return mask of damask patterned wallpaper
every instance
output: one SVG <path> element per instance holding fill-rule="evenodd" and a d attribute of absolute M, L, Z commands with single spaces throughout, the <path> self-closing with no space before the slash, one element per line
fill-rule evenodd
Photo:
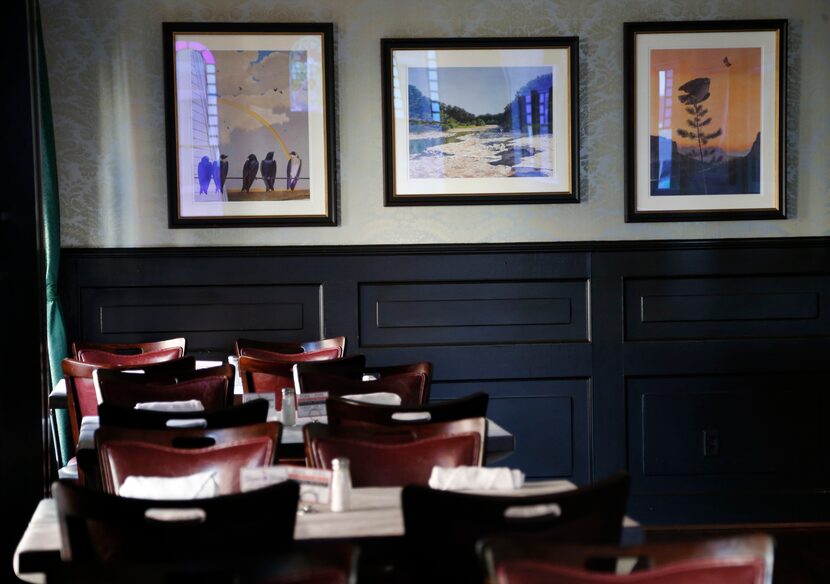
<path fill-rule="evenodd" d="M 830 235 L 830 76 L 826 73 L 830 52 L 830 5 L 824 0 L 687 1 L 683 0 L 310 0 L 303 2 L 279 0 L 41 0 L 59 162 L 62 244 L 68 247 L 97 247 L 449 243 L 807 236 Z M 216 229 L 167 229 L 167 219 L 161 27 L 162 21 L 329 22 L 335 23 L 341 220 L 339 227 Z M 571 36 L 580 36 L 581 204 L 383 208 L 380 41 L 383 37 Z M 790 23 L 788 125 L 788 220 L 780 221 L 628 224 L 624 223 L 623 90 L 623 23 L 627 21 L 735 19 L 788 18 Z"/>

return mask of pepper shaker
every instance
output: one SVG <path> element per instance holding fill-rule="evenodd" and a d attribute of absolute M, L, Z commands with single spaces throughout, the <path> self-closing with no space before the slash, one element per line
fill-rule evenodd
<path fill-rule="evenodd" d="M 330 508 L 332 512 L 337 512 L 348 511 L 350 508 L 350 498 L 352 486 L 350 471 L 349 459 L 342 457 L 332 459 L 332 472 L 330 502 Z"/>
<path fill-rule="evenodd" d="M 296 397 L 294 388 L 288 387 L 282 389 L 282 424 L 285 426 L 292 426 L 296 425 L 297 417 Z"/>

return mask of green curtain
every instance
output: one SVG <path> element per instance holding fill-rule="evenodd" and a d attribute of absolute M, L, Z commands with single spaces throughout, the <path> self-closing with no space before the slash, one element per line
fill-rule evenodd
<path fill-rule="evenodd" d="M 67 342 L 58 295 L 58 274 L 60 254 L 60 219 L 58 182 L 51 103 L 40 15 L 39 3 L 35 3 L 36 9 L 39 83 L 40 95 L 40 125 L 39 132 L 41 163 L 41 186 L 43 197 L 43 223 L 46 258 L 46 297 L 47 341 L 51 378 L 53 384 L 62 378 L 61 360 L 67 356 Z M 57 435 L 55 439 L 58 443 L 61 465 L 65 465 L 71 455 L 71 437 L 67 410 L 57 410 Z"/>

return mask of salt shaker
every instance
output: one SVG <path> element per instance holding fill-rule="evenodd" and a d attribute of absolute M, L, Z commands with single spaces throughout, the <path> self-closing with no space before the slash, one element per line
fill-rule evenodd
<path fill-rule="evenodd" d="M 296 398 L 294 388 L 288 387 L 282 389 L 282 424 L 285 426 L 293 426 L 296 424 L 297 416 Z"/>
<path fill-rule="evenodd" d="M 330 508 L 332 512 L 337 512 L 348 511 L 350 507 L 350 499 L 352 484 L 350 472 L 349 459 L 343 457 L 335 458 L 331 461 L 332 471 L 330 502 Z"/>

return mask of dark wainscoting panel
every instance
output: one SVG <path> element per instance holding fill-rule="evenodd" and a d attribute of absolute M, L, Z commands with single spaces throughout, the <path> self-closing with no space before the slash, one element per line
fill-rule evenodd
<path fill-rule="evenodd" d="M 209 353 L 220 343 L 224 343 L 228 335 L 279 339 L 316 338 L 320 329 L 320 286 L 269 286 L 255 285 L 250 286 L 177 286 L 130 288 L 85 288 L 81 291 L 82 313 L 82 337 L 118 342 L 134 339 L 155 339 L 179 336 L 187 337 L 189 352 Z"/>
<path fill-rule="evenodd" d="M 361 314 L 360 330 L 362 347 L 396 346 L 543 343 L 588 341 L 587 280 L 574 282 L 560 281 L 537 282 L 533 281 L 418 284 L 406 283 L 364 284 L 359 287 Z"/>
<path fill-rule="evenodd" d="M 432 399 L 437 400 L 459 397 L 478 391 L 490 394 L 489 417 L 513 433 L 520 448 L 503 464 L 522 468 L 529 478 L 568 478 L 581 483 L 590 481 L 590 444 L 589 379 L 505 379 L 468 382 L 437 382 L 433 384 Z"/>
<path fill-rule="evenodd" d="M 84 250 L 63 250 L 62 293 L 69 337 L 110 342 L 186 335 L 191 352 L 206 358 L 228 355 L 237 336 L 290 340 L 346 335 L 349 353 L 365 353 L 370 366 L 430 361 L 434 364 L 434 399 L 445 399 L 482 389 L 492 396 L 491 416 L 517 436 L 517 451 L 502 463 L 522 468 L 530 477 L 562 477 L 585 483 L 626 467 L 632 475 L 631 514 L 645 522 L 749 521 L 830 516 L 830 505 L 823 496 L 830 484 L 830 401 L 830 237 L 747 240 L 530 244 Z"/>
<path fill-rule="evenodd" d="M 626 282 L 626 339 L 631 341 L 648 340 L 754 338 L 821 336 L 830 328 L 830 278 L 807 276 L 775 277 L 635 279 Z"/>
<path fill-rule="evenodd" d="M 700 491 L 716 488 L 723 475 L 741 476 L 758 486 L 782 482 L 791 488 L 800 478 L 818 475 L 826 470 L 824 462 L 825 431 L 822 424 L 822 405 L 824 389 L 821 377 L 792 373 L 760 376 L 754 375 L 712 377 L 628 378 L 629 426 L 641 439 L 632 443 L 631 459 L 639 462 L 630 469 L 646 488 L 674 481 L 665 477 L 684 477 L 683 490 Z"/>

